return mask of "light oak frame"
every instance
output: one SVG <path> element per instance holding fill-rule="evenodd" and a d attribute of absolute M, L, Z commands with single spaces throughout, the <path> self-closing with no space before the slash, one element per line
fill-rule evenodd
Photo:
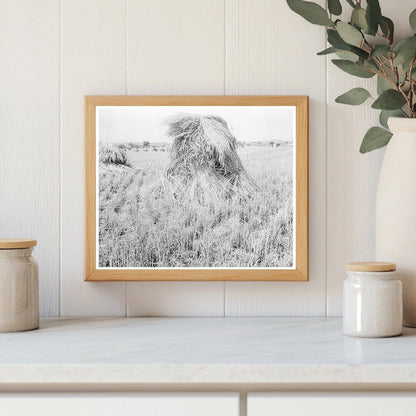
<path fill-rule="evenodd" d="M 86 223 L 85 246 L 85 281 L 91 281 L 308 281 L 309 246 L 308 227 L 308 120 L 309 112 L 307 96 L 85 96 L 85 160 L 86 204 L 85 219 Z M 296 106 L 296 112 L 296 228 L 296 269 L 195 269 L 189 268 L 185 269 L 96 269 L 96 126 L 96 106 L 211 106 Z"/>

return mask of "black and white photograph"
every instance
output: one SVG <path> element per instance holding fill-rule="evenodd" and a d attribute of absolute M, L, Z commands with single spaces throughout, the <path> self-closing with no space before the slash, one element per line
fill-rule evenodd
<path fill-rule="evenodd" d="M 96 191 L 97 225 L 96 268 L 232 268 L 237 269 L 252 268 L 295 269 L 295 168 L 296 106 L 97 106 L 96 119 L 96 146 L 97 186 Z"/>

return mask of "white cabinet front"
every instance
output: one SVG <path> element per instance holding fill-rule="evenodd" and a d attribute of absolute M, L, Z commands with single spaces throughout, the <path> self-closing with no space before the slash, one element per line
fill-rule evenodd
<path fill-rule="evenodd" d="M 403 415 L 411 415 L 416 413 L 416 394 L 412 393 L 367 393 L 362 393 L 254 393 L 248 395 L 247 408 L 247 416 L 284 416 L 288 415 L 293 416 L 368 416 L 375 415 L 380 416 Z"/>
<path fill-rule="evenodd" d="M 99 416 L 223 416 L 239 416 L 239 403 L 238 394 L 229 394 L 166 393 L 53 393 L 37 393 L 17 394 L 1 393 L 0 398 L 0 415 L 9 416 Z"/>

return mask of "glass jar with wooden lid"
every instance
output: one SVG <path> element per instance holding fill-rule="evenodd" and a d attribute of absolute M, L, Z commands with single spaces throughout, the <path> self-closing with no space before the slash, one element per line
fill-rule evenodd
<path fill-rule="evenodd" d="M 358 262 L 346 264 L 348 278 L 344 281 L 343 292 L 343 331 L 345 335 L 360 337 L 386 337 L 397 336 L 402 333 L 402 284 L 398 277 L 395 264 L 387 262 Z"/>
<path fill-rule="evenodd" d="M 0 239 L 0 332 L 14 332 L 32 330 L 39 327 L 39 291 L 38 268 L 37 262 L 32 258 L 32 250 L 37 244 L 36 240 L 22 239 Z"/>

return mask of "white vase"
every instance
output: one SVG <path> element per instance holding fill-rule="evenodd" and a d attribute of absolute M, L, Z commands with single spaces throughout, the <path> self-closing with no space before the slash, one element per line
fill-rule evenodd
<path fill-rule="evenodd" d="M 399 276 L 403 283 L 403 298 L 404 326 L 416 327 L 416 119 L 392 117 L 387 121 L 393 136 L 387 146 L 380 174 L 377 196 L 376 211 L 376 260 L 396 262 Z"/>

